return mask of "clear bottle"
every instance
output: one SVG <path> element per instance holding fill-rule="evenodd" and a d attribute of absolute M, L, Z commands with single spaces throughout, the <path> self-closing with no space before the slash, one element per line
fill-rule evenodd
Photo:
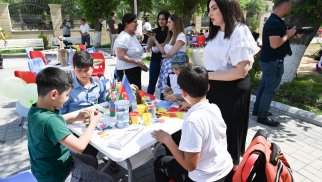
<path fill-rule="evenodd" d="M 129 106 L 130 104 L 128 100 L 119 100 L 115 102 L 116 115 L 117 121 L 116 127 L 120 128 L 124 128 L 129 126 L 129 120 L 130 122 L 129 113 Z"/>

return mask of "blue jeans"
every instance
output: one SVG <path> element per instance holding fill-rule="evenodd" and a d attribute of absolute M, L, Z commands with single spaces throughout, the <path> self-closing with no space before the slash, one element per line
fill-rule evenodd
<path fill-rule="evenodd" d="M 257 91 L 256 98 L 256 100 L 254 104 L 253 112 L 258 114 L 258 117 L 263 118 L 268 116 L 268 110 L 269 110 L 273 95 L 276 93 L 279 87 L 283 73 L 284 73 L 284 66 L 283 62 L 274 61 L 266 62 L 260 61 L 260 65 L 262 72 L 262 77 L 260 85 Z"/>
<path fill-rule="evenodd" d="M 87 43 L 86 48 L 90 48 L 91 47 L 90 42 L 90 35 L 89 34 L 85 36 L 82 36 L 81 39 L 82 43 L 84 46 L 86 42 L 86 45 Z"/>
<path fill-rule="evenodd" d="M 149 84 L 147 90 L 148 93 L 153 95 L 155 91 L 156 85 L 159 75 L 160 71 L 161 63 L 157 61 L 152 61 L 151 59 L 149 69 Z"/>

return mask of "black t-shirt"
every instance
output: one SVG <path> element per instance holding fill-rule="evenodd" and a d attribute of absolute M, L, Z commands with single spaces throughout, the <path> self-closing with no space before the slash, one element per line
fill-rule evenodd
<path fill-rule="evenodd" d="M 156 37 L 157 41 L 161 44 L 164 43 L 165 39 L 166 41 L 167 33 L 168 33 L 167 29 L 162 31 L 161 29 L 157 28 L 152 31 L 156 33 Z M 156 53 L 152 52 L 151 61 L 154 61 L 161 62 L 162 58 L 162 54 L 160 52 Z"/>
<path fill-rule="evenodd" d="M 117 34 L 117 30 L 115 29 L 114 28 L 115 20 L 111 18 L 109 18 L 107 22 L 108 25 L 110 30 L 111 34 Z"/>
<path fill-rule="evenodd" d="M 287 41 L 282 45 L 278 48 L 274 49 L 270 47 L 269 36 L 278 36 L 283 37 L 287 32 L 287 28 L 284 22 L 281 18 L 274 14 L 271 14 L 271 15 L 266 22 L 263 29 L 262 41 L 263 45 L 260 60 L 266 62 L 275 61 L 279 59 L 284 59 L 284 58 L 287 54 L 291 54 L 291 50 L 290 48 L 289 41 Z"/>
<path fill-rule="evenodd" d="M 101 22 L 99 21 L 95 24 L 94 29 L 96 31 L 97 31 L 101 32 L 102 30 L 102 26 L 103 26 Z"/>

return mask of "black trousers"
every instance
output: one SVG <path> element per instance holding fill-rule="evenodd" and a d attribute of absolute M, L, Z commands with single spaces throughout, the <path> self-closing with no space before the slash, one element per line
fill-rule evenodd
<path fill-rule="evenodd" d="M 181 130 L 180 130 L 176 132 L 171 135 L 172 138 L 177 145 L 178 147 L 181 139 L 181 132 L 182 134 Z M 172 154 L 168 148 L 167 149 L 166 145 L 162 145 L 165 147 L 166 155 L 172 156 Z"/>
<path fill-rule="evenodd" d="M 188 171 L 183 168 L 174 158 L 173 156 L 169 156 L 165 155 L 167 156 L 159 156 L 154 162 L 155 181 L 158 182 L 168 182 L 170 178 L 171 179 L 175 180 L 175 182 L 194 182 L 188 176 Z M 214 182 L 232 182 L 233 171 L 232 169 L 230 173 L 229 173 L 224 177 Z"/>
<path fill-rule="evenodd" d="M 119 81 L 123 81 L 122 80 L 124 74 L 124 72 L 130 84 L 135 84 L 141 91 L 141 68 L 138 66 L 133 68 L 122 70 L 117 70 L 117 73 Z"/>
<path fill-rule="evenodd" d="M 227 126 L 226 135 L 227 133 L 227 139 L 228 151 L 231 155 L 234 165 L 238 165 L 240 161 L 240 158 L 245 151 L 245 145 L 248 128 L 249 113 L 250 97 L 250 80 L 249 75 L 243 79 L 236 80 L 232 81 L 218 81 L 210 80 L 210 89 L 207 94 L 207 98 L 210 103 L 215 103 L 220 109 L 224 120 Z"/>

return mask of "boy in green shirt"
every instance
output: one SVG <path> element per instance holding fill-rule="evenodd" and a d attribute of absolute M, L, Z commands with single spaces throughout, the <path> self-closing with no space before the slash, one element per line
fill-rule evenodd
<path fill-rule="evenodd" d="M 72 158 L 70 154 L 70 150 L 76 153 L 82 153 L 87 146 L 93 134 L 95 128 L 100 119 L 100 114 L 94 115 L 94 111 L 86 109 L 76 113 L 70 113 L 63 116 L 59 115 L 59 108 L 61 108 L 66 100 L 67 100 L 72 87 L 72 78 L 65 72 L 59 68 L 49 67 L 38 73 L 36 79 L 38 95 L 38 99 L 36 104 L 32 105 L 28 114 L 28 147 L 32 172 L 39 182 L 56 182 L 65 181 L 68 176 L 69 176 L 73 166 Z M 91 121 L 88 127 L 79 138 L 73 135 L 67 127 L 66 122 L 71 123 L 75 121 L 89 119 Z"/>

